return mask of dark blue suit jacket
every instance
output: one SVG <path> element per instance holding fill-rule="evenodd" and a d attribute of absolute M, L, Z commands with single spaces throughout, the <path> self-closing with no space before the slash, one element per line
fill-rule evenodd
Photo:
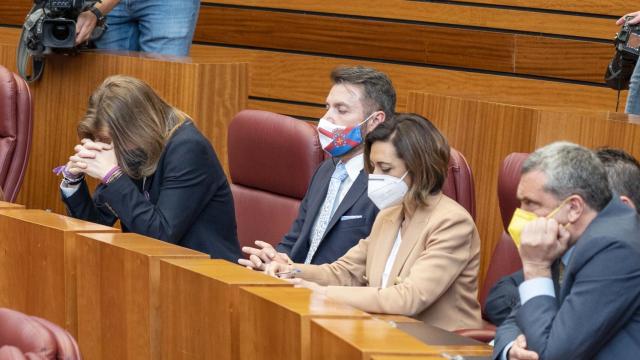
<path fill-rule="evenodd" d="M 322 240 L 312 259 L 311 264 L 320 264 L 331 263 L 343 255 L 361 239 L 368 236 L 378 211 L 377 207 L 372 203 L 367 194 L 368 175 L 363 169 L 337 208 L 329 224 Z M 277 247 L 277 251 L 287 253 L 293 262 L 301 263 L 305 261 L 310 245 L 311 232 L 320 209 L 325 199 L 331 177 L 334 171 L 336 158 L 323 161 L 314 174 L 306 194 L 301 203 L 298 215 L 291 228 Z M 360 218 L 342 218 L 346 216 Z"/>
<path fill-rule="evenodd" d="M 236 233 L 236 225 L 232 194 L 224 172 L 210 143 L 195 127 L 191 121 L 187 121 L 177 129 L 167 143 L 159 160 L 155 173 L 146 180 L 142 190 L 142 181 L 132 179 L 124 175 L 108 185 L 100 184 L 94 193 L 93 202 L 85 181 L 70 198 L 63 197 L 70 216 L 110 226 L 119 218 L 121 222 L 123 231 L 134 232 L 206 253 L 215 258 L 220 258 L 235 262 L 241 255 Z M 148 200 L 144 193 L 148 192 Z"/>
<path fill-rule="evenodd" d="M 525 335 L 529 349 L 538 353 L 541 359 L 547 360 L 562 359 L 635 359 L 640 355 L 640 221 L 635 211 L 614 198 L 596 217 L 576 243 L 574 252 L 564 272 L 564 279 L 557 298 L 538 296 L 531 299 L 512 314 L 498 330 L 494 355 L 495 359 L 503 348 L 521 332 Z"/>

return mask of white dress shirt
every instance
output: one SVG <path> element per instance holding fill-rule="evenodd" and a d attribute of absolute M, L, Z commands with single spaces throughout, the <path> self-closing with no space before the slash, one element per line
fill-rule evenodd
<path fill-rule="evenodd" d="M 388 278 L 396 258 L 402 240 L 401 237 L 401 229 L 399 229 L 395 241 L 388 258 L 382 275 L 381 288 L 387 288 Z"/>

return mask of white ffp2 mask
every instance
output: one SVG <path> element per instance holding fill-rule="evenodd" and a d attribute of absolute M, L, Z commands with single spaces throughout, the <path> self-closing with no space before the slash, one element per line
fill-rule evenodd
<path fill-rule="evenodd" d="M 368 196 L 370 199 L 380 210 L 400 203 L 408 190 L 408 186 L 403 180 L 408 172 L 404 172 L 406 173 L 400 178 L 388 175 L 376 174 L 369 174 L 368 183 Z"/>

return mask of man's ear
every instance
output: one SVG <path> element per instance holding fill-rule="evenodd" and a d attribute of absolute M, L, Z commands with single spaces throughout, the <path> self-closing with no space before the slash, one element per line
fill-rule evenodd
<path fill-rule="evenodd" d="M 622 195 L 619 197 L 621 202 L 622 202 L 626 205 L 635 210 L 636 208 L 636 206 L 630 198 L 626 196 Z"/>
<path fill-rule="evenodd" d="M 369 121 L 368 126 L 368 132 L 372 131 L 373 130 L 380 124 L 386 120 L 386 115 L 383 110 L 382 112 L 381 110 L 374 113 L 374 114 Z"/>
<path fill-rule="evenodd" d="M 584 200 L 581 196 L 577 195 L 572 195 L 567 202 L 568 209 L 567 216 L 569 223 L 575 223 L 581 216 L 585 212 L 586 204 Z"/>

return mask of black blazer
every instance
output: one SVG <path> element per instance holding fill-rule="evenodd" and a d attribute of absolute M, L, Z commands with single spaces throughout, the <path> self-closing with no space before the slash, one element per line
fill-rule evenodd
<path fill-rule="evenodd" d="M 320 244 L 312 259 L 311 264 L 319 264 L 332 263 L 343 255 L 360 240 L 368 236 L 378 211 L 377 207 L 372 203 L 367 194 L 368 175 L 362 170 L 337 208 L 327 227 L 326 231 Z M 305 261 L 310 245 L 312 229 L 321 207 L 325 199 L 331 177 L 334 171 L 336 158 L 323 161 L 314 174 L 306 194 L 301 203 L 298 215 L 291 228 L 277 247 L 277 251 L 287 253 L 293 262 L 301 263 Z"/>
<path fill-rule="evenodd" d="M 203 252 L 214 258 L 220 258 L 235 262 L 241 255 L 236 233 L 236 226 L 233 199 L 228 182 L 210 142 L 199 132 L 191 121 L 187 121 L 177 129 L 167 143 L 160 158 L 155 173 L 144 181 L 134 180 L 124 175 L 107 185 L 100 184 L 95 191 L 93 201 L 84 181 L 78 190 L 68 198 L 63 197 L 70 216 L 110 226 L 120 219 L 123 231 L 137 233 Z"/>
<path fill-rule="evenodd" d="M 571 258 L 565 270 L 562 285 L 556 292 L 557 298 L 546 296 L 537 296 L 515 310 L 497 331 L 493 358 L 499 359 L 499 355 L 506 345 L 520 333 L 525 335 L 529 349 L 538 353 L 541 359 L 636 359 L 640 352 L 640 220 L 635 211 L 614 198 L 596 217 L 577 241 Z"/>

